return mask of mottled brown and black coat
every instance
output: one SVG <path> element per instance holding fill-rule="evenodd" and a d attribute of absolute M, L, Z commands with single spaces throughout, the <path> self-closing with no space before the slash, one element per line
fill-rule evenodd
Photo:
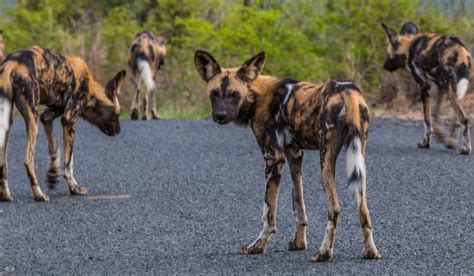
<path fill-rule="evenodd" d="M 63 128 L 65 177 L 71 194 L 87 194 L 87 189 L 77 184 L 73 175 L 73 144 L 77 121 L 82 118 L 98 127 L 101 131 L 108 135 L 113 136 L 120 132 L 119 116 L 120 108 L 118 100 L 118 93 L 121 82 L 125 75 L 125 71 L 119 72 L 107 85 L 105 89 L 95 81 L 87 65 L 80 57 L 66 57 L 47 49 L 35 46 L 31 48 L 12 53 L 6 56 L 0 65 L 0 200 L 7 201 L 12 201 L 7 178 L 8 173 L 7 164 L 7 151 L 9 134 L 12 121 L 13 105 L 24 118 L 27 130 L 27 146 L 24 164 L 28 174 L 34 199 L 38 201 L 47 201 L 48 197 L 41 190 L 35 171 L 34 156 L 40 120 L 43 124 L 48 140 L 48 146 L 51 162 L 47 177 L 48 183 L 51 189 L 57 184 L 60 174 L 60 152 L 53 133 L 53 121 L 60 116 Z M 46 106 L 44 111 L 40 116 L 39 111 L 39 105 Z"/>
<path fill-rule="evenodd" d="M 156 107 L 156 96 L 155 91 L 157 73 L 164 64 L 164 58 L 166 53 L 166 49 L 165 45 L 168 33 L 165 33 L 160 36 L 156 36 L 150 31 L 146 31 L 137 34 L 134 39 L 129 49 L 128 64 L 128 68 L 132 82 L 134 95 L 131 110 L 131 119 L 135 120 L 139 118 L 140 108 L 140 98 L 142 98 L 143 106 L 143 110 L 142 119 L 148 119 L 148 114 L 151 110 L 152 119 L 160 119 Z M 143 95 L 140 94 L 144 91 Z"/>
<path fill-rule="evenodd" d="M 364 246 L 363 257 L 368 258 L 380 258 L 372 238 L 372 226 L 366 200 L 366 183 L 365 152 L 369 123 L 369 114 L 368 107 L 358 87 L 351 81 L 332 81 L 321 84 L 310 83 L 259 75 L 263 68 L 265 55 L 261 53 L 245 62 L 240 68 L 222 68 L 210 54 L 203 51 L 197 51 L 195 55 L 195 65 L 202 78 L 207 84 L 207 89 L 212 105 L 212 115 L 215 122 L 222 124 L 232 122 L 244 126 L 250 126 L 260 147 L 265 163 L 265 182 L 266 188 L 264 204 L 263 230 L 255 241 L 242 247 L 243 254 L 260 253 L 264 251 L 271 236 L 276 230 L 276 212 L 281 176 L 285 163 L 288 162 L 293 184 L 293 211 L 296 228 L 295 237 L 289 244 L 289 250 L 298 250 L 307 248 L 306 233 L 307 220 L 304 203 L 301 170 L 304 150 L 320 150 L 322 182 L 328 203 L 328 223 L 325 238 L 319 250 L 312 259 L 316 261 L 325 261 L 331 258 L 333 251 L 333 244 L 340 210 L 335 183 L 335 168 L 337 157 L 342 149 L 346 148 L 349 185 L 353 189 L 364 235 Z"/>
<path fill-rule="evenodd" d="M 431 138 L 433 130 L 431 119 L 434 118 L 434 134 L 447 148 L 457 148 L 457 133 L 461 123 L 463 130 L 464 141 L 459 147 L 459 153 L 464 154 L 469 154 L 471 150 L 469 131 L 469 119 L 459 102 L 465 94 L 469 85 L 469 76 L 471 68 L 471 54 L 463 42 L 457 37 L 444 35 L 419 33 L 416 24 L 409 22 L 403 25 L 399 34 L 382 23 L 382 26 L 386 32 L 388 40 L 387 56 L 383 67 L 388 71 L 394 71 L 398 69 L 406 69 L 410 71 L 416 81 L 420 86 L 424 112 L 425 134 L 423 138 L 418 144 L 418 148 L 429 148 L 431 144 Z M 446 97 L 447 97 L 457 116 L 453 121 L 451 137 L 445 137 L 442 121 L 440 119 L 440 107 Z M 435 110 L 432 117 L 430 100 L 433 96 L 436 100 Z"/>

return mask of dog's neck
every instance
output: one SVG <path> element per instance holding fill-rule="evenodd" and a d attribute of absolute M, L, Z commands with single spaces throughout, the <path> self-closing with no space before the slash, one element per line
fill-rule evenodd
<path fill-rule="evenodd" d="M 253 121 L 257 120 L 265 114 L 259 114 L 263 106 L 270 103 L 270 94 L 274 89 L 278 83 L 279 79 L 275 77 L 269 76 L 260 76 L 248 85 L 249 91 L 249 96 L 246 97 L 240 107 L 238 118 L 233 122 L 240 126 L 247 126 Z"/>

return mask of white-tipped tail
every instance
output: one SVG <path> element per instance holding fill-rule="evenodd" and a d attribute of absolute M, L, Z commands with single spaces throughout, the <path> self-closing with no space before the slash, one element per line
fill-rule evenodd
<path fill-rule="evenodd" d="M 464 78 L 461 78 L 458 82 L 456 86 L 456 93 L 458 100 L 461 100 L 464 96 L 465 95 L 469 85 L 469 83 L 468 79 Z"/>
<path fill-rule="evenodd" d="M 0 96 L 0 148 L 1 150 L 4 146 L 6 141 L 8 131 L 10 127 L 10 118 L 12 106 L 11 102 L 5 97 Z"/>
<path fill-rule="evenodd" d="M 153 79 L 153 75 L 150 64 L 149 65 L 148 61 L 142 59 L 138 59 L 137 64 L 138 69 L 141 79 L 144 84 L 147 91 L 152 91 L 155 87 L 155 83 Z"/>
<path fill-rule="evenodd" d="M 346 163 L 347 175 L 349 184 L 349 188 L 354 194 L 356 205 L 359 208 L 361 201 L 361 197 L 365 184 L 366 174 L 365 161 L 364 157 L 362 153 L 362 146 L 360 138 L 358 135 L 355 135 L 350 143 L 347 148 L 346 157 Z"/>

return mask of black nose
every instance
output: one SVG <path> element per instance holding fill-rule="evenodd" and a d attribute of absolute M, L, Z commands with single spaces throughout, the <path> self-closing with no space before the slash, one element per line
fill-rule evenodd
<path fill-rule="evenodd" d="M 225 120 L 227 115 L 226 112 L 222 111 L 220 112 L 216 112 L 215 111 L 214 116 L 217 121 L 223 121 Z"/>

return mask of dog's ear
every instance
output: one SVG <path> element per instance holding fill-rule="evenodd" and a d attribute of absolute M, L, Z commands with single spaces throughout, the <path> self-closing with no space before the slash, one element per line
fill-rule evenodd
<path fill-rule="evenodd" d="M 237 72 L 237 76 L 245 82 L 250 82 L 254 80 L 258 77 L 264 66 L 265 60 L 265 52 L 262 52 L 246 61 L 239 69 Z"/>
<path fill-rule="evenodd" d="M 402 35 L 416 35 L 419 31 L 418 27 L 415 24 L 411 22 L 406 22 L 402 27 L 400 33 Z"/>
<path fill-rule="evenodd" d="M 216 75 L 220 73 L 221 73 L 221 68 L 219 64 L 217 62 L 212 55 L 204 51 L 198 50 L 195 54 L 194 58 L 194 62 L 196 70 L 197 70 L 201 77 L 206 83 Z"/>
<path fill-rule="evenodd" d="M 399 41 L 398 36 L 396 31 L 388 27 L 382 22 L 381 24 L 385 31 L 389 40 L 392 45 L 396 45 Z"/>

